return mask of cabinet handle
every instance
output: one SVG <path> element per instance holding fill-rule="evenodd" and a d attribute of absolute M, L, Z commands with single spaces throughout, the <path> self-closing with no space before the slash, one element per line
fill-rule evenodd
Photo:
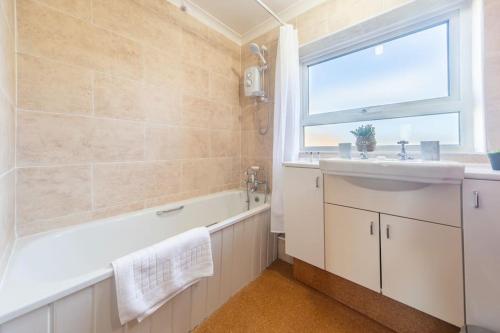
<path fill-rule="evenodd" d="M 389 239 L 390 239 L 390 226 L 388 225 L 386 225 L 386 238 Z"/>
<path fill-rule="evenodd" d="M 320 177 L 318 175 L 316 178 L 316 188 L 319 188 L 320 187 L 319 184 Z"/>
<path fill-rule="evenodd" d="M 473 205 L 475 209 L 476 207 L 476 209 L 480 207 L 479 196 L 479 192 L 477 191 L 473 191 Z"/>
<path fill-rule="evenodd" d="M 370 235 L 374 235 L 374 223 L 373 220 L 370 224 Z"/>

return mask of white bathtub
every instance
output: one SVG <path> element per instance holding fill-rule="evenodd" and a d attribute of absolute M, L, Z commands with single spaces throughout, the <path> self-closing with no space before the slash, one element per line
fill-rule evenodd
<path fill-rule="evenodd" d="M 192 228 L 200 226 L 208 226 L 212 237 L 216 274 L 222 275 L 225 269 L 230 271 L 229 276 L 213 278 L 227 281 L 219 281 L 217 300 L 211 300 L 220 305 L 224 297 L 220 296 L 225 293 L 227 297 L 257 276 L 276 256 L 275 239 L 269 232 L 269 204 L 265 203 L 262 195 L 252 195 L 250 210 L 247 209 L 246 191 L 227 191 L 171 204 L 77 226 L 18 239 L 14 247 L 0 290 L 0 332 L 5 333 L 16 330 L 20 332 L 19 325 L 26 324 L 21 318 L 26 317 L 28 321 L 34 321 L 31 317 L 42 309 L 47 308 L 42 316 L 47 322 L 47 330 L 36 330 L 42 332 L 64 332 L 66 329 L 58 329 L 56 310 L 58 302 L 63 302 L 73 294 L 81 294 L 82 290 L 91 288 L 90 294 L 95 297 L 95 286 L 112 277 L 111 260 L 145 247 Z M 245 277 L 237 283 L 230 282 L 231 287 L 229 292 L 222 291 L 224 284 L 233 279 L 242 270 L 249 270 L 250 276 Z M 241 265 L 237 259 L 238 251 L 244 251 L 243 256 L 248 256 L 249 261 L 243 260 L 246 265 L 256 267 L 235 267 Z M 169 210 L 180 206 L 184 208 L 161 216 L 156 215 L 157 211 Z M 96 326 L 94 299 L 92 320 Z M 58 319 L 68 323 L 68 318 L 63 318 L 60 314 Z M 224 261 L 232 267 L 223 267 Z M 94 327 L 93 331 L 100 331 Z"/>

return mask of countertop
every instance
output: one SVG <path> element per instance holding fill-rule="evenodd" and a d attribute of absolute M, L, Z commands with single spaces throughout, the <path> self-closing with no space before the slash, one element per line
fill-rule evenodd
<path fill-rule="evenodd" d="M 465 179 L 491 180 L 496 181 L 500 181 L 500 171 L 496 171 L 492 170 L 490 164 L 465 164 Z M 310 168 L 319 169 L 319 160 L 312 161 L 308 160 L 299 160 L 297 161 L 284 162 L 283 165 L 287 167 Z"/>

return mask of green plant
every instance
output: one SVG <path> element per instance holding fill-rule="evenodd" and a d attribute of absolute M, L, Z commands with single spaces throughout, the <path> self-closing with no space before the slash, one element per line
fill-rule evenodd
<path fill-rule="evenodd" d="M 370 124 L 366 124 L 368 125 L 363 125 L 352 131 L 349 132 L 351 133 L 358 138 L 360 137 L 363 138 L 370 138 L 375 137 L 375 128 Z"/>

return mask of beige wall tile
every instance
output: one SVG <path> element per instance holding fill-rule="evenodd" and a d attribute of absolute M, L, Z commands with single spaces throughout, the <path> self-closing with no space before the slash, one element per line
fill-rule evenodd
<path fill-rule="evenodd" d="M 239 104 L 239 86 L 232 79 L 228 79 L 224 76 L 218 74 L 212 73 L 210 75 L 210 98 L 215 101 L 226 101 L 230 104 L 237 105 Z"/>
<path fill-rule="evenodd" d="M 145 113 L 146 121 L 153 123 L 158 123 L 172 125 L 180 124 L 182 119 L 181 102 L 182 104 L 181 93 L 181 89 L 175 85 L 166 84 L 152 85 L 147 84 L 143 87 L 141 99 L 142 107 Z"/>
<path fill-rule="evenodd" d="M 184 62 L 191 64 L 198 65 L 206 63 L 208 61 L 211 54 L 211 47 L 207 39 L 196 34 L 186 29 L 182 29 L 182 58 Z"/>
<path fill-rule="evenodd" d="M 15 86 L 15 47 L 14 30 L 9 26 L 9 22 L 5 15 L 0 15 L 0 57 L 1 61 L 0 72 L 0 91 L 2 91 L 12 104 L 15 104 L 16 97 Z"/>
<path fill-rule="evenodd" d="M 210 138 L 211 142 L 210 146 L 211 148 L 210 157 L 235 157 L 239 155 L 240 151 L 240 132 L 233 131 L 229 130 L 216 130 L 211 132 L 211 136 Z"/>
<path fill-rule="evenodd" d="M 142 95 L 143 85 L 141 82 L 118 78 L 102 73 L 96 73 L 94 81 L 94 105 L 95 115 L 98 116 L 123 119 L 142 120 L 145 118 L 145 110 L 143 107 L 143 102 Z"/>
<path fill-rule="evenodd" d="M 17 0 L 18 49 L 21 53 L 50 58 L 59 61 L 98 70 L 140 79 L 142 75 L 141 60 L 142 52 L 140 47 L 137 43 L 82 21 L 56 11 L 31 0 Z"/>
<path fill-rule="evenodd" d="M 182 162 L 182 191 L 199 191 L 204 194 L 207 193 L 211 185 L 211 177 L 214 177 L 211 173 L 211 161 L 208 159 L 200 159 L 198 160 L 190 160 Z"/>
<path fill-rule="evenodd" d="M 484 86 L 485 107 L 487 111 L 498 109 L 500 109 L 500 51 L 498 54 L 490 55 L 485 57 L 485 61 Z"/>
<path fill-rule="evenodd" d="M 190 126 L 201 127 L 207 128 L 211 126 L 211 122 L 213 115 L 218 107 L 218 104 L 207 99 L 202 97 L 196 97 L 188 95 L 183 95 L 182 102 L 182 124 L 186 126 Z"/>
<path fill-rule="evenodd" d="M 485 53 L 487 56 L 493 53 L 500 53 L 500 43 L 499 39 L 500 33 L 500 23 L 498 19 L 498 16 L 500 12 L 500 2 L 497 0 L 484 0 L 484 41 Z"/>
<path fill-rule="evenodd" d="M 107 119 L 98 119 L 83 117 L 58 115 L 18 111 L 18 122 L 17 161 L 19 166 L 62 164 L 120 161 L 129 161 L 142 160 L 144 155 L 143 141 L 144 137 L 144 125 L 140 123 Z"/>
<path fill-rule="evenodd" d="M 91 201 L 90 166 L 71 166 L 65 167 L 23 168 L 17 170 L 16 207 L 16 214 L 18 226 L 27 223 L 32 223 L 38 220 L 59 217 L 87 211 L 91 209 Z"/>
<path fill-rule="evenodd" d="M 210 151 L 210 131 L 205 129 L 195 128 L 183 128 L 181 135 L 182 153 L 183 158 L 189 159 L 198 158 L 205 158 L 209 157 Z"/>
<path fill-rule="evenodd" d="M 180 159 L 182 156 L 182 129 L 177 127 L 153 125 L 148 125 L 146 129 L 145 144 L 145 148 L 146 160 L 165 160 Z"/>
<path fill-rule="evenodd" d="M 92 0 L 92 11 L 93 23 L 100 27 L 107 29 L 116 33 L 132 39 L 139 40 L 143 37 L 144 19 L 143 10 L 140 1 L 128 0 Z"/>
<path fill-rule="evenodd" d="M 160 49 L 166 52 L 179 54 L 182 49 L 182 27 L 177 24 L 171 19 L 167 18 L 153 10 L 150 10 L 146 7 L 143 12 L 144 17 L 143 28 L 143 32 L 141 40 L 144 44 Z M 195 51 L 199 52 L 201 48 Z"/>
<path fill-rule="evenodd" d="M 48 187 L 49 199 L 54 201 L 66 190 L 64 182 L 49 170 L 76 168 L 68 165 L 83 165 L 91 170 L 89 178 L 91 192 L 88 207 L 63 211 L 59 206 L 45 212 L 42 207 L 30 207 L 27 200 L 18 210 L 23 218 L 17 230 L 23 235 L 81 223 L 174 200 L 178 200 L 234 187 L 235 179 L 239 179 L 241 141 L 240 136 L 239 77 L 241 70 L 240 47 L 163 0 L 19 0 L 17 6 L 19 15 L 18 26 L 20 101 L 18 115 L 18 165 L 22 168 L 24 184 L 36 183 L 36 188 Z M 37 189 L 31 196 L 31 201 L 46 194 Z M 44 175 L 29 174 L 25 170 L 44 170 Z M 217 93 L 211 95 L 210 84 L 217 85 Z M 29 186 L 20 184 L 24 193 Z M 211 142 L 219 148 L 211 151 Z M 203 177 L 207 171 L 212 177 Z"/>
<path fill-rule="evenodd" d="M 144 124 L 141 123 L 117 120 L 93 119 L 93 131 L 91 135 L 92 161 L 96 162 L 129 161 L 135 161 L 144 160 Z"/>
<path fill-rule="evenodd" d="M 0 9 L 2 12 L 7 21 L 12 33 L 12 35 L 15 29 L 15 0 L 4 0 L 0 2 Z"/>
<path fill-rule="evenodd" d="M 91 0 L 38 0 L 49 6 L 84 20 L 90 20 L 91 14 Z"/>
<path fill-rule="evenodd" d="M 146 165 L 146 177 L 145 198 L 148 199 L 157 197 L 178 194 L 181 190 L 182 163 L 179 161 L 170 161 L 168 162 L 160 162 L 150 163 Z"/>
<path fill-rule="evenodd" d="M 184 63 L 182 67 L 182 81 L 183 93 L 191 95 L 200 97 L 204 97 L 208 96 L 210 90 L 209 87 L 209 73 L 204 67 L 196 66 Z"/>
<path fill-rule="evenodd" d="M 15 183 L 14 170 L 0 177 L 0 276 L 1 276 L 6 266 L 9 254 L 15 238 L 15 227 L 14 223 L 15 209 L 15 198 L 14 200 Z"/>
<path fill-rule="evenodd" d="M 182 70 L 181 65 L 180 52 L 172 53 L 165 52 L 152 48 L 145 47 L 143 56 L 144 58 L 144 77 L 145 81 L 155 84 L 166 84 L 170 86 L 179 86 L 182 82 Z"/>
<path fill-rule="evenodd" d="M 17 162 L 20 167 L 26 166 L 71 163 L 81 163 L 90 161 L 92 158 L 92 148 L 91 144 L 92 128 L 92 119 L 84 117 L 67 116 L 30 112 L 18 111 L 17 122 Z"/>
<path fill-rule="evenodd" d="M 77 114 L 92 114 L 92 75 L 91 71 L 76 67 L 53 62 L 40 58 L 36 58 L 28 55 L 18 54 L 18 107 L 24 109 L 30 110 Z"/>
<path fill-rule="evenodd" d="M 15 138 L 15 112 L 14 108 L 3 94 L 0 94 L 0 176 L 14 167 Z"/>
<path fill-rule="evenodd" d="M 139 199 L 142 200 L 145 196 L 146 181 L 145 181 L 146 175 L 145 163 L 131 163 L 123 164 L 117 163 L 115 164 L 103 164 L 95 165 L 93 169 L 94 193 L 94 202 L 95 208 L 101 208 L 125 204 L 135 202 Z"/>

